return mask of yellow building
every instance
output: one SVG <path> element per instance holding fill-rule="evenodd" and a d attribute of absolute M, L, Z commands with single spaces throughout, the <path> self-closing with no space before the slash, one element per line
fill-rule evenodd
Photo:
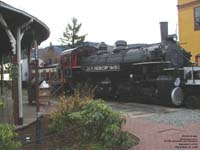
<path fill-rule="evenodd" d="M 191 52 L 192 56 L 192 61 L 195 61 L 195 55 L 196 57 L 199 53 L 200 55 L 200 0 L 178 0 L 178 9 L 179 27 L 179 37 L 181 46 L 187 50 Z M 200 64 L 200 56 L 199 58 L 199 62 Z M 198 60 L 196 60 L 197 61 L 198 63 Z"/>

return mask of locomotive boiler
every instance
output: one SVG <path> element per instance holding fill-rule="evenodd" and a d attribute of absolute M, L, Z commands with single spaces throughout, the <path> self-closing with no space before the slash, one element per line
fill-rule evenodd
<path fill-rule="evenodd" d="M 188 86 L 185 84 L 188 78 L 188 75 L 184 74 L 185 70 L 184 67 L 189 65 L 191 55 L 178 45 L 173 36 L 168 36 L 167 32 L 163 32 L 162 42 L 153 44 L 139 44 L 128 47 L 126 41 L 120 40 L 116 42 L 114 48 L 110 49 L 105 43 L 101 43 L 98 48 L 91 46 L 84 46 L 69 50 L 63 52 L 61 58 L 61 69 L 63 73 L 66 91 L 73 91 L 77 84 L 86 82 L 96 87 L 95 93 L 96 97 L 115 100 L 122 100 L 126 97 L 130 97 L 133 100 L 149 102 L 149 101 L 161 104 L 168 104 L 176 106 L 181 106 L 185 101 L 187 99 L 191 100 Z M 188 69 L 186 70 L 191 70 L 186 74 L 190 74 L 194 70 Z M 196 69 L 197 73 L 198 69 Z"/>

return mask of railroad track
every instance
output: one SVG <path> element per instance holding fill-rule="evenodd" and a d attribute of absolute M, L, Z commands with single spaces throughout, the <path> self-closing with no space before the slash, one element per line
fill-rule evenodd
<path fill-rule="evenodd" d="M 172 108 L 158 105 L 146 104 L 134 103 L 126 102 L 128 103 L 120 102 L 105 102 L 115 110 L 118 111 L 123 114 L 128 115 L 134 118 L 149 116 L 156 114 L 167 113 L 179 111 L 179 110 L 183 108 Z"/>

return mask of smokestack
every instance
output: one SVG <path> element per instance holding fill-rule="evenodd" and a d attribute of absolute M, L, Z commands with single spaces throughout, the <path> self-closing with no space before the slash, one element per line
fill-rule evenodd
<path fill-rule="evenodd" d="M 167 40 L 168 36 L 168 22 L 160 22 L 160 26 L 161 38 L 162 43 L 163 42 Z"/>

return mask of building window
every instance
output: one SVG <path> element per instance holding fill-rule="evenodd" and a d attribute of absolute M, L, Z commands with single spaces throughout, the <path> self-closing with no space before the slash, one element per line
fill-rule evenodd
<path fill-rule="evenodd" d="M 194 26 L 195 24 L 195 30 L 200 30 L 200 7 L 196 7 L 195 9 L 194 7 L 194 24 L 195 22 Z"/>

